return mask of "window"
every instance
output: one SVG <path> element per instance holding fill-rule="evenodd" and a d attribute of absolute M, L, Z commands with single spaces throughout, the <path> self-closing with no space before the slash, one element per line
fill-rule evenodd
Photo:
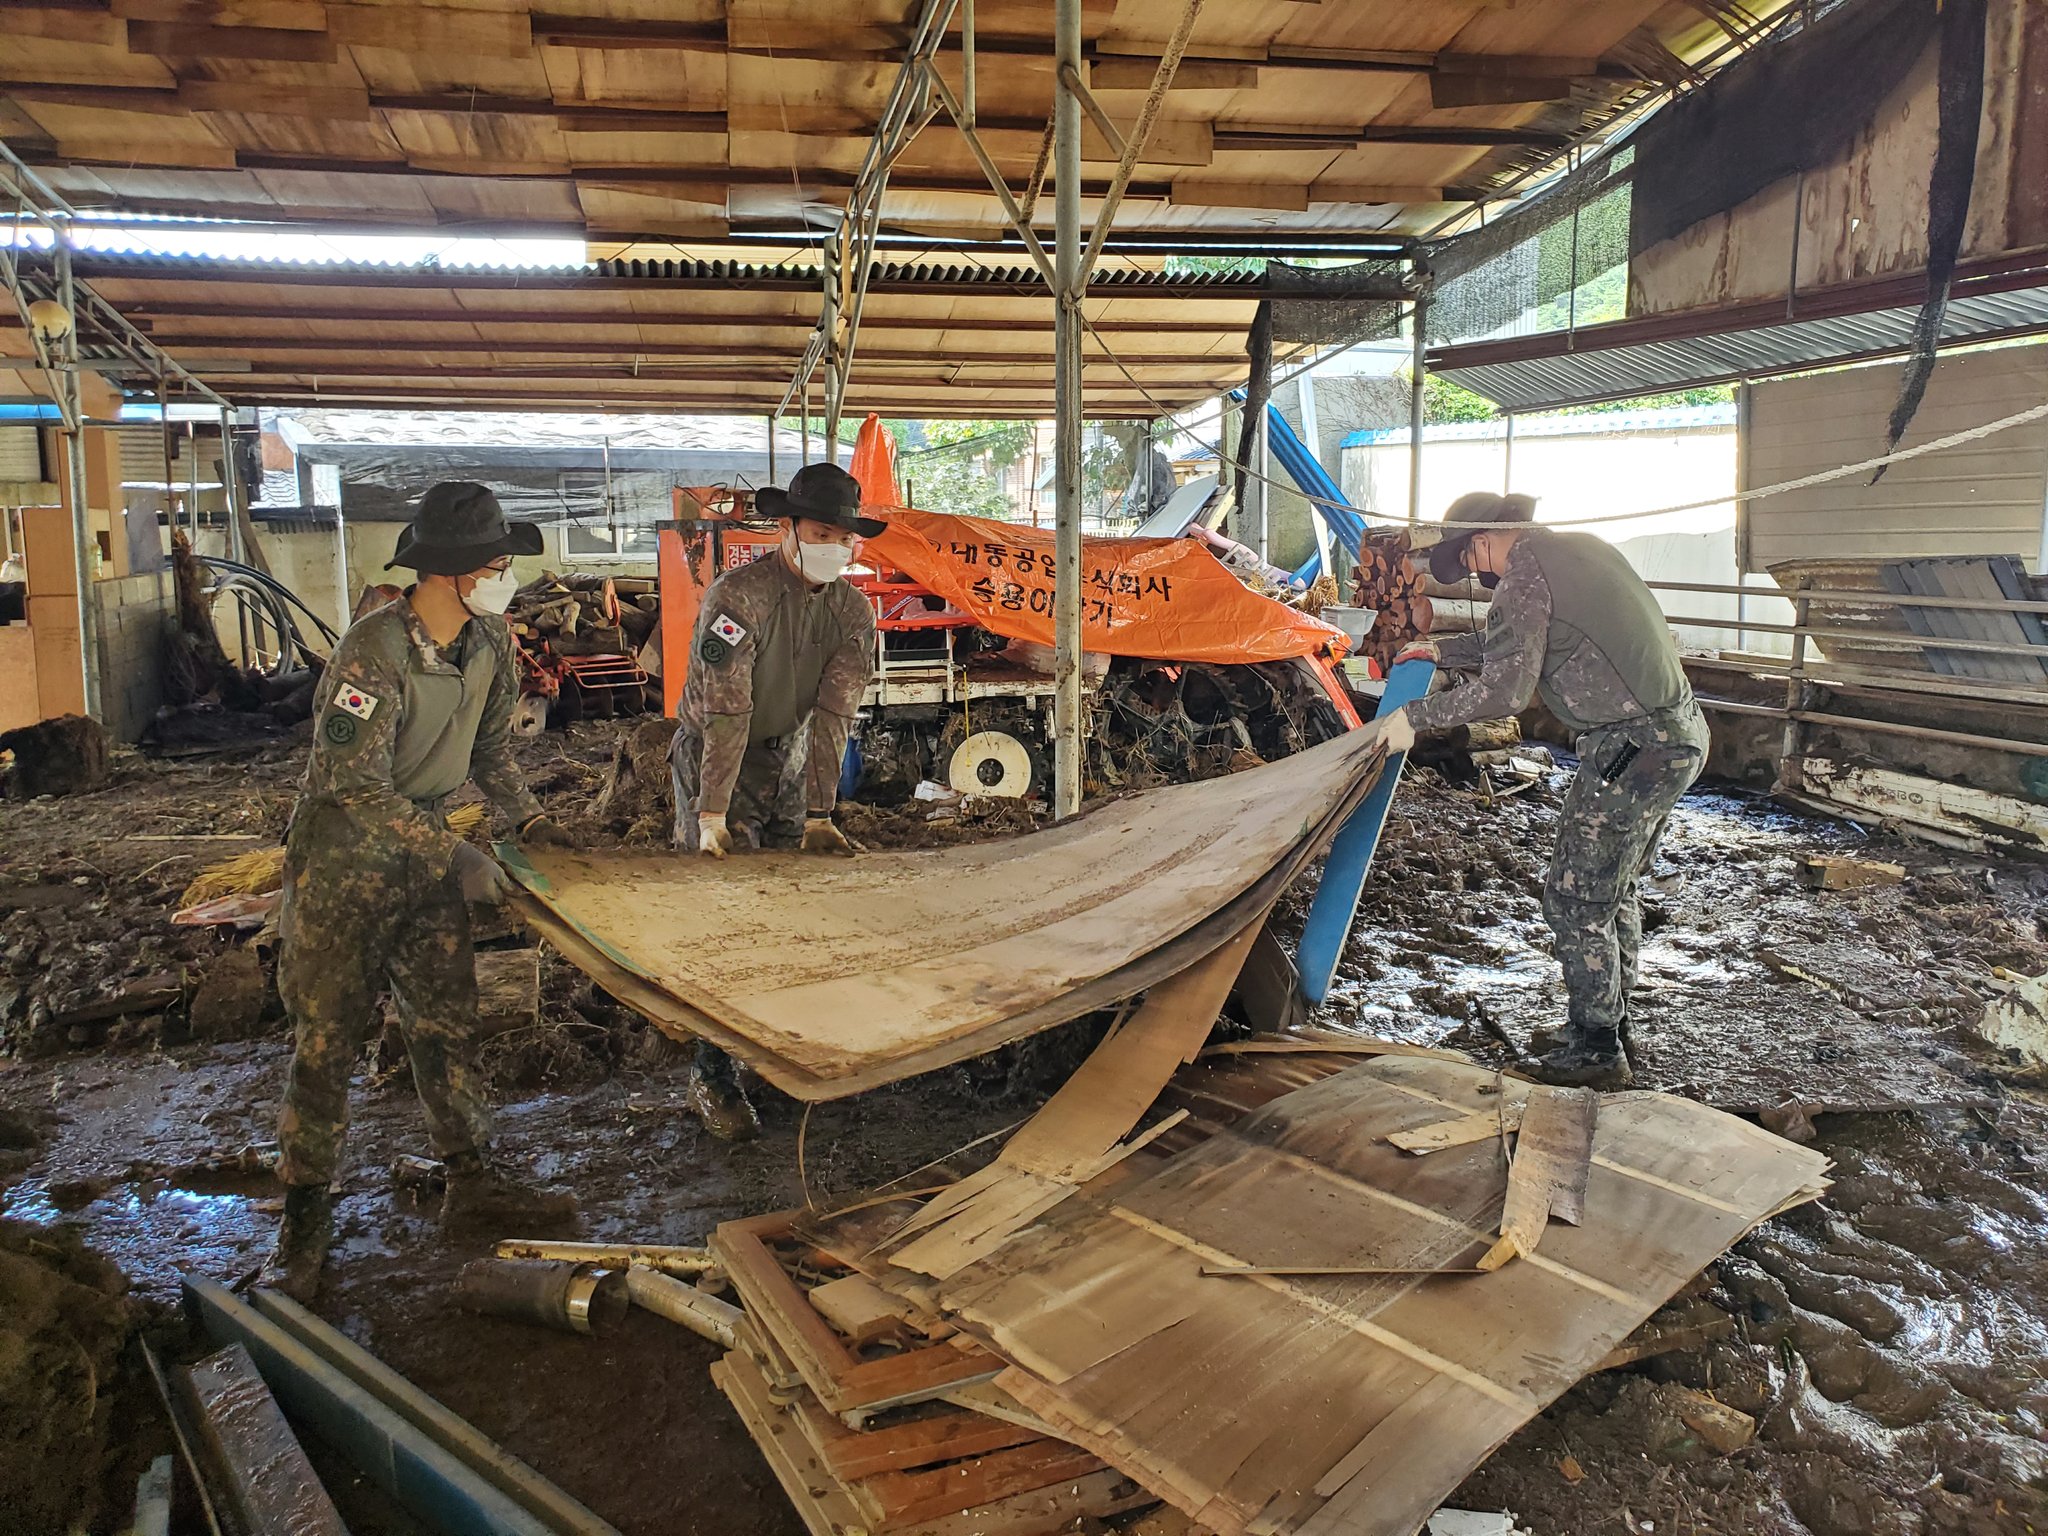
<path fill-rule="evenodd" d="M 581 524 L 566 524 L 562 530 L 562 550 L 567 561 L 655 561 L 658 553 L 657 528 L 652 525 L 621 525 L 611 529 L 601 519 Z"/>

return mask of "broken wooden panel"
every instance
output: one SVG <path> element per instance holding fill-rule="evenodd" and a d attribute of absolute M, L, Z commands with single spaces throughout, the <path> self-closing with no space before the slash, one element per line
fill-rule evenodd
<path fill-rule="evenodd" d="M 1206 1276 L 1203 1268 L 1409 1256 L 1448 1263 L 1489 1243 L 1508 1179 L 1497 1140 L 1412 1156 L 1384 1138 L 1497 1104 L 1500 1080 L 1487 1070 L 1429 1058 L 1384 1056 L 1286 1093 L 1138 1183 L 1068 1201 L 1003 1249 L 935 1287 L 938 1305 L 1012 1364 L 997 1384 L 1060 1435 L 1096 1452 L 1218 1533 L 1410 1531 L 1507 1435 L 1590 1370 L 1712 1259 L 1779 1207 L 1818 1192 L 1826 1160 L 1703 1105 L 1651 1093 L 1615 1096 L 1600 1106 L 1580 1227 L 1551 1228 L 1539 1251 L 1490 1275 Z"/>
<path fill-rule="evenodd" d="M 840 1097 L 962 1059 L 1124 998 L 1181 972 L 1243 931 L 1304 868 L 1377 781 L 1384 753 L 1357 731 L 1286 759 L 1219 779 L 1149 790 L 1024 838 L 929 851 L 874 853 L 846 862 L 767 853 L 718 862 L 654 854 L 536 852 L 501 846 L 500 854 L 533 894 L 523 908 L 539 931 L 609 991 L 671 1032 L 700 1035 L 733 1052 L 797 1098 Z"/>

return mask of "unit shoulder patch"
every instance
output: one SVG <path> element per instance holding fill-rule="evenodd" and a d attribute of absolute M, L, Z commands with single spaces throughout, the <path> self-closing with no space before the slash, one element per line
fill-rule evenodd
<path fill-rule="evenodd" d="M 354 742 L 359 732 L 356 719 L 345 713 L 336 712 L 329 715 L 323 724 L 323 735 L 326 741 L 336 746 L 345 746 Z"/>
<path fill-rule="evenodd" d="M 714 634 L 706 634 L 700 644 L 700 658 L 709 665 L 720 665 L 732 655 L 732 647 Z"/>

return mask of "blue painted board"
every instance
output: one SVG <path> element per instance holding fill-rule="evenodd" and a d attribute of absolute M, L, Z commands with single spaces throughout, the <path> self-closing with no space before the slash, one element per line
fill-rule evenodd
<path fill-rule="evenodd" d="M 1334 840 L 1300 940 L 1297 962 L 1303 994 L 1310 1003 L 1322 1003 L 1328 996 L 1386 818 L 1405 763 L 1405 753 L 1388 759 L 1373 790 L 1340 828 Z M 1436 665 L 1425 658 L 1398 663 L 1391 672 L 1375 718 L 1424 697 L 1434 675 Z"/>

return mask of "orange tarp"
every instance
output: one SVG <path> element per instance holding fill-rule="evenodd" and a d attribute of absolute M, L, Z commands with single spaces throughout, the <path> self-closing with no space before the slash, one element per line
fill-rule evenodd
<path fill-rule="evenodd" d="M 1181 538 L 1083 540 L 1083 646 L 1086 651 L 1169 660 L 1234 664 L 1345 651 L 1343 632 L 1248 589 L 1198 542 Z M 996 634 L 1052 646 L 1053 531 L 981 518 L 890 508 L 878 511 L 890 527 L 861 546 L 872 559 L 906 573 Z"/>
<path fill-rule="evenodd" d="M 852 455 L 850 472 L 861 486 L 863 507 L 893 507 L 903 499 L 897 485 L 895 441 L 875 413 L 866 417 L 858 434 Z"/>

